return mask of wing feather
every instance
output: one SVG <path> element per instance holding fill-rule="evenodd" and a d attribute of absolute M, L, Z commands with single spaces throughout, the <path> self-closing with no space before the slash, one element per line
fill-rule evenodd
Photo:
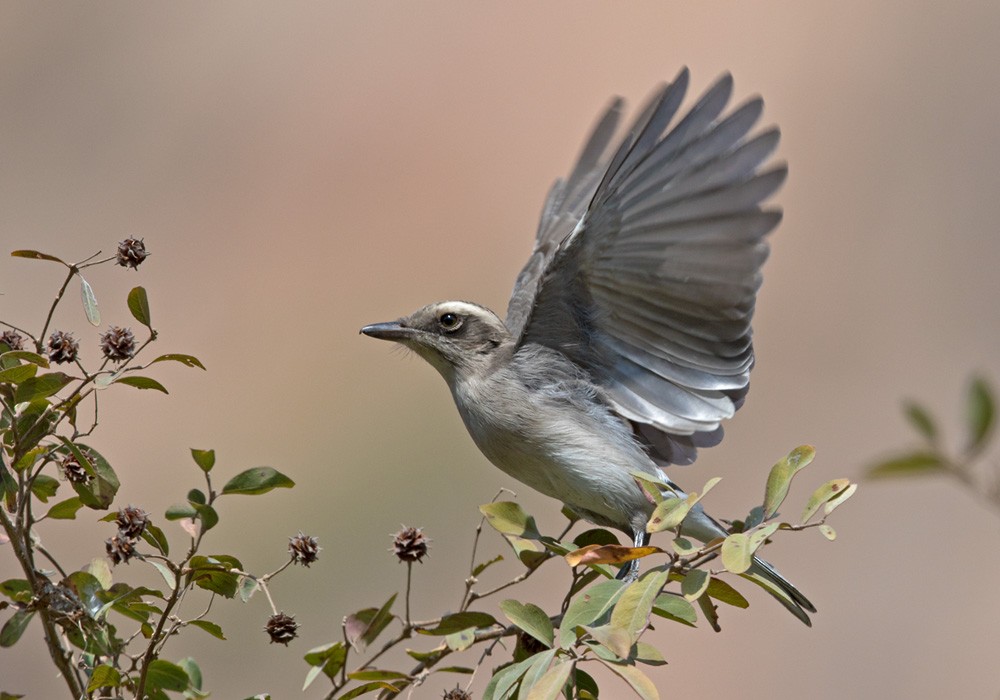
<path fill-rule="evenodd" d="M 656 92 L 609 158 L 605 160 L 623 106 L 617 99 L 603 115 L 566 182 L 556 182 L 545 204 L 532 257 L 519 276 L 508 311 L 507 326 L 521 345 L 538 344 L 559 350 L 587 371 L 617 412 L 632 423 L 637 436 L 659 463 L 691 463 L 700 447 L 716 444 L 722 437 L 720 422 L 732 416 L 744 401 L 754 360 L 751 323 L 768 247 L 764 237 L 780 223 L 781 211 L 763 204 L 783 184 L 788 170 L 782 163 L 764 168 L 781 138 L 776 127 L 752 134 L 763 110 L 763 100 L 754 96 L 726 114 L 733 87 L 731 75 L 723 75 L 675 123 L 689 83 L 686 68 L 674 81 Z"/>

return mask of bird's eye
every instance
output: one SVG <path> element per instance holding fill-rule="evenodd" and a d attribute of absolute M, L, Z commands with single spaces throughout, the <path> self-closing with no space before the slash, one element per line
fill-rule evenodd
<path fill-rule="evenodd" d="M 456 314 L 451 312 L 447 312 L 440 315 L 438 321 L 442 328 L 448 331 L 456 330 L 460 326 L 461 322 L 459 316 Z"/>

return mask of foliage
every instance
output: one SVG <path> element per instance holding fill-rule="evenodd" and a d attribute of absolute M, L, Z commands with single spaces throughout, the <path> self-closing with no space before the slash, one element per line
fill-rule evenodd
<path fill-rule="evenodd" d="M 298 622 L 275 606 L 268 583 L 294 563 L 310 566 L 321 551 L 315 538 L 300 533 L 291 537 L 286 562 L 263 576 L 245 571 L 237 555 L 203 551 L 207 534 L 220 525 L 217 500 L 294 486 L 288 477 L 271 467 L 248 468 L 215 487 L 216 456 L 213 450 L 190 449 L 202 486 L 191 489 L 158 520 L 135 506 L 114 509 L 120 482 L 108 459 L 86 440 L 96 431 L 100 393 L 117 385 L 167 393 L 167 387 L 144 373 L 163 361 L 204 369 L 197 357 L 173 352 L 140 361 L 157 337 L 145 288 L 133 288 L 124 303 L 146 337 L 137 340 L 130 329 L 113 326 L 98 339 L 104 360 L 90 369 L 78 357 L 79 342 L 71 330 L 49 331 L 54 312 L 72 281 L 79 280 L 84 319 L 95 327 L 102 322 L 97 297 L 82 271 L 111 261 L 135 270 L 149 256 L 141 240 L 120 242 L 116 256 L 71 264 L 40 251 L 14 251 L 13 256 L 62 265 L 67 274 L 37 335 L 4 320 L 0 344 L 0 525 L 24 577 L 0 581 L 0 610 L 10 611 L 0 628 L 0 648 L 13 646 L 37 619 L 53 663 L 73 698 L 206 698 L 198 662 L 165 654 L 191 627 L 224 641 L 224 630 L 208 617 L 216 597 L 248 599 L 262 590 L 272 611 L 263 629 L 274 643 L 288 644 L 297 637 Z M 413 567 L 426 556 L 430 540 L 419 528 L 402 528 L 390 551 L 407 566 L 404 591 L 343 618 L 340 638 L 306 652 L 306 689 L 322 676 L 328 680 L 325 698 L 393 697 L 419 686 L 432 674 L 456 674 L 467 681 L 445 695 L 465 699 L 475 677 L 505 640 L 514 641 L 511 657 L 492 672 L 483 695 L 487 700 L 518 699 L 595 698 L 601 693 L 593 669 L 607 669 L 642 699 L 660 697 L 644 668 L 666 664 L 665 656 L 646 638 L 654 620 L 694 627 L 700 619 L 719 631 L 719 603 L 741 610 L 750 602 L 726 580 L 738 575 L 760 586 L 809 623 L 790 595 L 760 576 L 759 552 L 778 534 L 816 528 L 829 540 L 836 538 L 826 519 L 857 490 L 847 479 L 830 480 L 811 493 L 799 518 L 783 519 L 779 512 L 796 474 L 814 460 L 814 449 L 805 445 L 792 451 L 771 468 L 761 501 L 741 520 L 731 521 L 727 535 L 702 544 L 682 536 L 685 520 L 720 480 L 712 478 L 698 493 L 680 494 L 646 475 L 634 475 L 654 506 L 646 531 L 673 535 L 667 548 L 621 546 L 612 531 L 594 527 L 570 536 L 577 519 L 567 510 L 567 526 L 556 536 L 541 534 L 534 519 L 515 502 L 499 500 L 483 505 L 460 603 L 455 611 L 422 621 L 410 617 Z M 105 543 L 106 554 L 77 569 L 62 564 L 44 545 L 65 523 L 93 510 L 118 529 Z M 570 581 L 552 610 L 532 601 L 507 597 L 487 606 L 552 562 L 568 568 Z M 119 565 L 133 562 L 153 567 L 164 583 L 156 589 L 126 583 Z M 477 547 L 486 524 L 509 544 L 511 555 L 480 560 Z M 976 445 L 992 426 L 992 399 L 981 393 Z M 157 522 L 177 521 L 187 537 L 182 544 L 170 540 Z M 644 575 L 616 579 L 617 567 L 642 559 Z M 515 571 L 490 585 L 480 584 L 506 567 Z"/>
<path fill-rule="evenodd" d="M 540 534 L 535 519 L 514 502 L 496 500 L 480 507 L 483 516 L 476 530 L 472 558 L 459 607 L 452 613 L 416 622 L 410 616 L 410 582 L 414 563 L 400 556 L 408 568 L 402 615 L 395 611 L 396 593 L 379 607 L 366 608 L 345 618 L 341 638 L 313 649 L 304 656 L 310 668 L 304 684 L 307 688 L 322 675 L 333 685 L 325 697 L 345 699 L 372 694 L 385 700 L 424 683 L 432 673 L 468 675 L 465 693 L 483 664 L 507 638 L 515 641 L 511 659 L 492 672 L 483 700 L 519 699 L 596 698 L 600 690 L 591 671 L 602 666 L 620 678 L 639 697 L 650 700 L 660 695 L 643 668 L 667 663 L 662 653 L 645 638 L 655 618 L 694 627 L 700 609 L 707 624 L 719 631 L 718 602 L 736 608 L 748 608 L 748 600 L 724 579 L 736 574 L 762 585 L 759 579 L 747 573 L 756 554 L 777 533 L 817 528 L 828 540 L 836 537 L 826 518 L 855 492 L 857 486 L 842 478 L 828 482 L 812 492 L 799 519 L 782 520 L 778 513 L 794 475 L 812 461 L 815 450 L 805 445 L 794 450 L 771 468 L 763 500 L 743 521 L 733 521 L 730 535 L 699 545 L 675 533 L 670 548 L 621 546 L 612 532 L 596 527 L 569 538 L 576 517 L 564 510 L 570 521 L 557 537 Z M 556 608 L 547 611 L 535 603 L 508 598 L 499 602 L 500 617 L 488 611 L 479 603 L 523 583 L 551 560 L 571 566 L 571 578 Z M 682 528 L 684 517 L 719 480 L 711 479 L 702 491 L 682 498 L 664 495 L 660 487 L 646 489 L 658 503 L 647 527 L 650 532 Z M 518 573 L 481 591 L 480 579 L 497 570 L 502 556 L 480 562 L 477 552 L 483 525 L 487 524 L 508 543 Z M 632 582 L 615 579 L 615 566 L 638 558 L 653 566 Z M 385 662 L 389 651 L 412 641 L 429 639 L 422 649 L 406 648 L 410 668 L 397 668 Z M 471 664 L 454 664 L 452 656 L 477 649 Z M 385 635 L 385 641 L 373 652 L 372 645 Z M 779 598 L 783 593 L 768 586 L 767 591 Z M 606 692 L 620 698 L 618 689 Z"/>
<path fill-rule="evenodd" d="M 190 450 L 205 486 L 189 490 L 183 502 L 168 509 L 163 518 L 178 521 L 188 540 L 179 548 L 144 510 L 131 506 L 112 511 L 120 482 L 109 461 L 91 444 L 84 442 L 97 429 L 99 396 L 114 385 L 168 392 L 160 382 L 142 373 L 160 361 L 205 369 L 196 357 L 171 352 L 140 363 L 139 358 L 158 335 L 151 323 L 150 305 L 145 289 L 139 285 L 129 292 L 126 305 L 147 336 L 137 347 L 130 329 L 112 327 L 99 338 L 104 360 L 91 370 L 78 359 L 78 343 L 72 332 L 56 331 L 45 342 L 54 312 L 74 278 L 79 280 L 84 316 L 91 325 L 99 326 L 101 317 L 94 289 L 82 275 L 85 269 L 114 261 L 126 268 L 137 268 L 147 255 L 142 241 L 128 239 L 119 244 L 117 256 L 71 264 L 37 251 L 16 250 L 13 256 L 56 263 L 66 268 L 66 276 L 37 335 L 4 320 L 0 344 L 0 525 L 24 577 L 0 581 L 0 608 L 13 611 L 0 628 L 0 647 L 13 647 L 37 617 L 50 655 L 72 698 L 123 697 L 162 699 L 171 691 L 189 698 L 207 697 L 195 659 L 168 660 L 163 656 L 168 642 L 190 627 L 225 640 L 223 629 L 208 618 L 215 597 L 248 599 L 258 589 L 264 591 L 273 611 L 268 630 L 274 641 L 288 642 L 295 633 L 294 621 L 272 632 L 272 621 L 278 616 L 267 583 L 293 562 L 309 564 L 318 552 L 315 539 L 300 535 L 292 540 L 289 559 L 273 573 L 257 576 L 243 570 L 238 558 L 229 554 L 202 554 L 204 536 L 220 523 L 216 500 L 236 494 L 258 495 L 294 482 L 269 466 L 248 469 L 230 478 L 220 491 L 213 488 L 214 451 Z M 118 532 L 104 543 L 108 558 L 98 557 L 76 571 L 62 564 L 43 544 L 48 537 L 58 537 L 59 527 L 90 510 L 108 514 L 99 519 L 117 524 Z M 125 583 L 117 565 L 134 561 L 153 567 L 164 581 L 157 589 Z M 65 486 L 73 493 L 53 503 Z M 68 371 L 54 371 L 53 364 L 68 365 Z M 1 691 L 2 697 L 22 697 Z"/>
<path fill-rule="evenodd" d="M 881 460 L 869 467 L 867 473 L 870 478 L 883 478 L 938 474 L 954 478 L 1000 511 L 1000 465 L 994 462 L 991 470 L 980 465 L 988 450 L 995 431 L 996 419 L 996 400 L 988 382 L 984 378 L 975 377 L 970 381 L 965 398 L 965 436 L 957 450 L 949 450 L 945 444 L 937 420 L 927 408 L 915 401 L 907 401 L 903 408 L 904 416 L 919 437 L 920 443 L 917 448 L 895 454 Z"/>

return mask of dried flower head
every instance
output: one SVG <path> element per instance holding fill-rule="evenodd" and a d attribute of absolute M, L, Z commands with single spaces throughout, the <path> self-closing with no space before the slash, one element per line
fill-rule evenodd
<path fill-rule="evenodd" d="M 117 535 L 106 540 L 106 549 L 109 557 L 115 565 L 122 563 L 128 563 L 131 558 L 136 554 L 134 547 L 134 540 Z"/>
<path fill-rule="evenodd" d="M 269 636 L 272 643 L 278 643 L 286 645 L 297 636 L 298 623 L 295 622 L 294 618 L 281 612 L 271 616 L 265 626 L 265 630 Z"/>
<path fill-rule="evenodd" d="M 142 536 L 149 521 L 148 515 L 143 509 L 130 505 L 118 511 L 115 521 L 119 529 L 119 533 L 122 537 L 136 539 Z"/>
<path fill-rule="evenodd" d="M 137 268 L 145 259 L 149 254 L 146 250 L 143 240 L 131 237 L 119 242 L 116 257 L 117 264 L 123 267 Z"/>
<path fill-rule="evenodd" d="M 457 685 L 454 689 L 446 690 L 441 700 L 471 700 L 472 696 L 466 691 Z"/>
<path fill-rule="evenodd" d="M 135 339 L 133 334 L 129 328 L 122 328 L 115 326 L 111 326 L 100 338 L 100 348 L 105 357 L 115 362 L 120 362 L 131 358 L 135 352 Z"/>
<path fill-rule="evenodd" d="M 429 539 L 423 533 L 421 528 L 405 527 L 394 535 L 394 541 L 392 550 L 400 561 L 409 562 L 419 562 L 427 555 Z"/>
<path fill-rule="evenodd" d="M 8 330 L 0 334 L 0 343 L 4 343 L 9 347 L 11 351 L 23 350 L 24 346 L 24 338 L 17 332 L 13 330 Z"/>
<path fill-rule="evenodd" d="M 54 331 L 50 337 L 48 344 L 48 359 L 53 362 L 60 364 L 72 362 L 76 360 L 79 349 L 79 343 L 73 337 L 72 333 L 58 331 Z"/>
<path fill-rule="evenodd" d="M 318 559 L 318 553 L 321 549 L 318 545 L 318 539 L 299 532 L 296 536 L 289 538 L 289 551 L 293 562 L 307 567 Z"/>
<path fill-rule="evenodd" d="M 74 454 L 68 453 L 62 460 L 60 465 L 64 476 L 71 483 L 87 483 L 93 478 L 86 470 Z"/>

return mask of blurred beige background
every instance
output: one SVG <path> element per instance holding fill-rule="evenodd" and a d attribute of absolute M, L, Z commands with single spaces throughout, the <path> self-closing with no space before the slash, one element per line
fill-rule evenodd
<path fill-rule="evenodd" d="M 163 365 L 154 373 L 172 392 L 106 391 L 95 444 L 124 476 L 122 499 L 159 514 L 199 481 L 187 447 L 216 448 L 219 478 L 264 463 L 293 475 L 298 489 L 221 503 L 222 527 L 208 537 L 207 552 L 235 551 L 256 572 L 276 567 L 296 530 L 318 535 L 324 548 L 318 566 L 290 571 L 273 584 L 279 606 L 302 622 L 301 637 L 287 649 L 265 643 L 266 601 L 217 602 L 212 613 L 231 639 L 222 643 L 196 630 L 168 649 L 167 657 L 197 656 L 215 697 L 299 697 L 307 649 L 338 637 L 342 615 L 384 601 L 406 578 L 386 550 L 399 523 L 422 525 L 433 539 L 432 556 L 416 571 L 414 615 L 424 617 L 458 604 L 478 506 L 511 481 L 484 460 L 467 437 L 441 379 L 421 361 L 356 334 L 360 325 L 396 317 L 434 299 L 467 297 L 501 310 L 531 243 L 538 211 L 551 180 L 566 172 L 597 112 L 614 93 L 636 103 L 687 63 L 697 93 L 724 69 L 735 73 L 737 99 L 758 92 L 767 98 L 766 120 L 780 124 L 791 177 L 778 198 L 787 216 L 774 236 L 756 321 L 758 363 L 748 404 L 727 428 L 727 440 L 675 478 L 695 489 L 713 475 L 726 477 L 712 496 L 716 513 L 736 516 L 758 501 L 768 466 L 791 447 L 809 441 L 820 455 L 793 490 L 793 512 L 819 482 L 842 475 L 858 477 L 866 463 L 912 440 L 897 407 L 904 396 L 929 402 L 957 435 L 966 377 L 976 369 L 998 376 L 1000 94 L 1000 3 L 847 0 L 843 2 L 548 3 L 5 3 L 0 8 L 0 237 L 4 252 L 27 246 L 78 260 L 131 234 L 144 237 L 152 255 L 138 273 L 100 267 L 91 276 L 106 323 L 130 323 L 123 297 L 135 283 L 149 289 L 158 351 L 195 353 L 210 371 Z M 1000 518 L 948 481 L 868 483 L 833 522 L 840 536 L 832 545 L 815 532 L 782 538 L 767 554 L 821 609 L 809 631 L 754 589 L 750 612 L 723 610 L 724 634 L 663 624 L 655 635 L 671 664 L 654 673 L 664 696 L 766 698 L 988 697 L 999 692 L 1000 609 L 992 592 L 1000 573 Z M 0 257 L 0 317 L 35 327 L 62 274 L 51 264 Z M 62 697 L 36 629 L 14 649 L 0 652 L 2 689 L 39 698 Z M 85 512 L 77 526 L 43 527 L 44 540 L 75 568 L 100 555 L 112 528 Z M 73 298 L 59 313 L 56 326 L 79 331 L 87 358 L 97 357 L 97 338 Z M 521 502 L 550 529 L 561 525 L 557 504 L 519 488 Z M 567 573 L 553 569 L 514 596 L 542 599 Z M 9 555 L 0 547 L 0 579 L 16 575 Z M 438 698 L 449 677 L 419 690 L 417 697 Z M 628 697 L 623 685 L 608 685 L 607 697 Z M 484 552 L 504 550 L 489 537 Z"/>

